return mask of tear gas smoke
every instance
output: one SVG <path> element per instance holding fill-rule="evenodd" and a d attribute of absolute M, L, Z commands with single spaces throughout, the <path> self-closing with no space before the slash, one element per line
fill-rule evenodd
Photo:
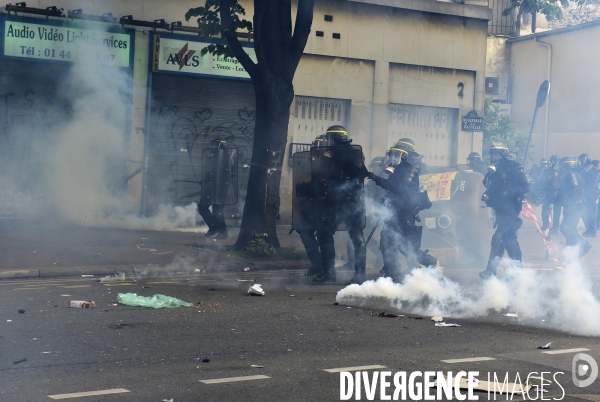
<path fill-rule="evenodd" d="M 395 309 L 425 315 L 461 318 L 486 316 L 507 309 L 518 311 L 518 315 L 525 323 L 538 326 L 549 326 L 553 328 L 580 335 L 596 336 L 600 335 L 600 303 L 592 291 L 592 282 L 586 275 L 577 257 L 580 249 L 568 246 L 563 253 L 563 261 L 568 263 L 564 269 L 550 272 L 507 266 L 505 278 L 493 277 L 479 285 L 462 286 L 444 276 L 441 270 L 433 269 L 414 269 L 401 284 L 395 284 L 388 278 L 380 278 L 375 281 L 367 281 L 361 285 L 353 284 L 339 291 L 335 301 L 345 304 L 363 306 L 383 300 Z"/>
<path fill-rule="evenodd" d="M 196 227 L 197 212 L 195 202 L 185 207 L 160 206 L 157 214 L 149 218 L 141 218 L 131 207 L 131 201 L 127 192 L 125 180 L 131 121 L 131 77 L 123 70 L 90 64 L 74 63 L 57 90 L 57 98 L 69 100 L 69 116 L 60 123 L 50 127 L 47 136 L 52 139 L 47 149 L 35 155 L 48 167 L 44 173 L 46 206 L 58 216 L 74 223 L 87 226 L 153 230 L 185 230 L 197 232 L 206 231 Z"/>

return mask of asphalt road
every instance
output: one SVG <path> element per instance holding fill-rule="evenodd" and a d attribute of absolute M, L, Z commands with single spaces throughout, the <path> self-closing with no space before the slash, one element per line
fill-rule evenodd
<path fill-rule="evenodd" d="M 108 395 L 66 395 L 76 401 L 340 401 L 340 374 L 324 370 L 362 366 L 384 366 L 393 373 L 400 371 L 479 371 L 479 380 L 486 380 L 489 372 L 503 379 L 506 372 L 513 383 L 518 372 L 523 381 L 531 372 L 549 372 L 559 383 L 547 384 L 544 399 L 600 401 L 600 380 L 585 388 L 577 388 L 571 379 L 572 359 L 579 348 L 600 362 L 600 338 L 574 335 L 524 324 L 517 319 L 495 314 L 477 319 L 444 319 L 462 325 L 458 327 L 436 327 L 429 317 L 421 317 L 373 304 L 360 308 L 333 304 L 340 285 L 313 286 L 298 270 L 184 275 L 156 277 L 126 277 L 120 281 L 99 283 L 97 278 L 75 277 L 0 281 L 0 401 L 50 401 L 58 395 L 97 391 L 116 392 Z M 194 303 L 193 307 L 155 310 L 147 308 L 116 305 L 117 294 L 127 292 L 149 296 L 157 293 L 172 296 Z M 67 300 L 95 300 L 95 309 L 67 308 Z M 266 292 L 266 296 L 247 296 L 247 288 L 254 283 L 261 283 Z M 202 381 L 245 377 L 246 381 L 207 383 Z M 536 347 L 552 341 L 549 355 Z M 401 317 L 379 317 L 381 312 L 405 314 Z M 488 400 L 488 393 L 476 392 L 480 400 Z M 471 361 L 445 362 L 453 359 L 467 359 Z M 472 361 L 482 356 L 489 360 Z M 495 400 L 507 400 L 504 394 Z M 254 380 L 250 376 L 265 376 Z"/>

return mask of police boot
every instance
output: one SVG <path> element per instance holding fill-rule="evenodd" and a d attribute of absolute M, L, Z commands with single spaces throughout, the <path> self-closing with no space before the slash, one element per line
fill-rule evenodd
<path fill-rule="evenodd" d="M 496 272 L 489 269 L 487 269 L 479 273 L 479 277 L 484 280 L 486 280 L 496 275 Z"/>
<path fill-rule="evenodd" d="M 429 249 L 427 249 L 423 251 L 419 250 L 418 255 L 418 262 L 421 264 L 426 267 L 436 267 L 438 263 L 438 260 L 434 257 L 432 255 L 428 254 Z"/>
<path fill-rule="evenodd" d="M 321 284 L 326 283 L 335 283 L 336 281 L 336 274 L 335 267 L 331 269 L 317 275 L 313 278 L 313 282 Z"/>
<path fill-rule="evenodd" d="M 584 240 L 580 246 L 580 249 L 579 258 L 581 258 L 587 254 L 591 249 L 592 248 L 591 244 Z"/>
<path fill-rule="evenodd" d="M 400 284 L 405 276 L 401 273 L 400 269 L 396 268 L 390 269 L 385 266 L 383 268 L 384 273 L 384 277 L 390 278 L 395 283 Z"/>

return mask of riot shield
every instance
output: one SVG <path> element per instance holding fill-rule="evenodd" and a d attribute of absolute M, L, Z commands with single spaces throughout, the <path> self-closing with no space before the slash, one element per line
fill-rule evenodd
<path fill-rule="evenodd" d="M 364 185 L 364 161 L 361 146 L 347 146 L 319 147 L 311 149 L 311 169 L 315 206 L 315 230 L 320 231 L 335 231 L 358 230 L 363 229 L 366 224 Z"/>
<path fill-rule="evenodd" d="M 292 200 L 292 229 L 297 230 L 315 230 L 314 215 L 314 203 L 313 190 L 311 178 L 311 152 L 297 152 L 293 154 L 293 177 Z"/>
<path fill-rule="evenodd" d="M 227 148 L 223 149 L 211 148 L 202 150 L 201 177 L 201 195 L 200 204 L 205 205 L 228 205 L 237 204 L 238 200 L 238 183 L 237 178 L 238 156 L 237 149 Z"/>

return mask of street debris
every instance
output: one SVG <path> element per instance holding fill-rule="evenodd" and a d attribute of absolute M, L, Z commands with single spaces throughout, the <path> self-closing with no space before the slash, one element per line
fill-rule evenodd
<path fill-rule="evenodd" d="M 382 312 L 378 313 L 370 312 L 370 316 L 374 316 L 388 318 L 400 318 L 404 316 L 385 312 Z"/>
<path fill-rule="evenodd" d="M 174 402 L 174 398 L 172 398 L 168 400 L 167 399 L 163 399 L 162 402 Z"/>
<path fill-rule="evenodd" d="M 295 295 L 290 295 L 290 297 L 295 297 Z"/>
<path fill-rule="evenodd" d="M 264 296 L 265 294 L 265 293 L 260 284 L 255 284 L 250 287 L 249 286 L 248 293 L 250 295 L 255 295 Z"/>
<path fill-rule="evenodd" d="M 334 302 L 334 306 L 335 304 L 336 306 L 340 304 L 338 302 Z"/>
<path fill-rule="evenodd" d="M 95 306 L 95 302 L 93 301 L 87 301 L 69 300 L 67 304 L 67 307 L 72 308 L 94 308 Z"/>
<path fill-rule="evenodd" d="M 195 268 L 197 269 L 194 269 L 194 273 L 200 273 L 201 272 L 199 268 Z"/>
<path fill-rule="evenodd" d="M 143 286 L 143 288 L 151 288 L 151 286 Z"/>
<path fill-rule="evenodd" d="M 546 344 L 541 346 L 538 346 L 537 349 L 550 349 L 551 343 L 553 342 L 550 342 Z"/>
<path fill-rule="evenodd" d="M 148 251 L 154 254 L 160 254 L 160 255 L 172 253 L 172 251 L 160 252 L 158 250 L 151 248 L 147 248 L 146 249 L 145 244 L 137 244 L 136 246 L 139 250 Z"/>
<path fill-rule="evenodd" d="M 454 323 L 436 322 L 435 325 L 437 327 L 460 327 L 460 325 L 455 323 Z"/>
<path fill-rule="evenodd" d="M 72 295 L 68 294 L 62 294 L 59 296 L 64 297 L 69 297 Z"/>
<path fill-rule="evenodd" d="M 22 358 L 22 359 L 17 360 L 12 363 L 15 364 L 19 364 L 28 360 L 26 358 Z"/>
<path fill-rule="evenodd" d="M 192 303 L 188 303 L 176 298 L 160 294 L 156 294 L 150 297 L 140 296 L 134 293 L 118 293 L 117 298 L 117 303 L 130 306 L 148 307 L 157 309 L 164 308 L 189 307 L 192 306 Z"/>
<path fill-rule="evenodd" d="M 12 320 L 8 319 L 10 320 L 7 320 L 8 323 L 12 322 Z"/>
<path fill-rule="evenodd" d="M 80 276 L 84 277 L 94 277 L 94 275 L 88 274 L 84 274 Z"/>
<path fill-rule="evenodd" d="M 23 314 L 27 311 L 23 309 L 19 309 L 18 312 L 21 314 Z"/>
<path fill-rule="evenodd" d="M 250 268 L 249 267 L 246 267 L 242 270 L 245 272 L 251 271 L 250 270 Z"/>
<path fill-rule="evenodd" d="M 431 320 L 437 322 L 441 322 L 443 321 L 443 317 L 437 316 L 433 316 L 435 317 L 431 317 Z"/>
<path fill-rule="evenodd" d="M 126 277 L 125 273 L 118 273 L 114 275 L 110 275 L 100 278 L 100 282 L 102 283 L 109 282 L 121 281 L 125 281 Z"/>
<path fill-rule="evenodd" d="M 264 368 L 264 366 L 260 365 L 251 365 L 252 368 Z"/>
<path fill-rule="evenodd" d="M 209 360 L 211 359 L 205 358 L 201 360 L 203 363 L 207 363 L 211 361 Z"/>
<path fill-rule="evenodd" d="M 423 317 L 421 316 L 408 316 L 408 318 L 417 319 L 423 319 Z"/>
<path fill-rule="evenodd" d="M 518 318 L 518 313 L 505 313 L 507 314 L 502 314 L 503 316 L 512 317 Z"/>

